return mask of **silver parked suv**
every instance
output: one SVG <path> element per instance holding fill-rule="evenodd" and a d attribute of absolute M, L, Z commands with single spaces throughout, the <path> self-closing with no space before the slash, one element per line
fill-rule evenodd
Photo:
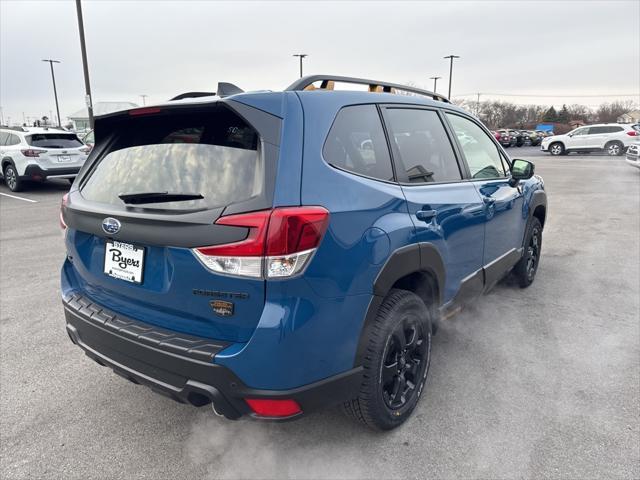
<path fill-rule="evenodd" d="M 586 152 L 603 151 L 608 155 L 613 156 L 622 155 L 627 147 L 633 144 L 640 142 L 640 134 L 632 125 L 624 124 L 599 124 L 587 126 L 579 127 L 564 135 L 554 135 L 543 139 L 541 146 L 541 151 L 547 151 L 552 155 L 565 155 L 571 152 Z"/>
<path fill-rule="evenodd" d="M 7 187 L 12 191 L 19 191 L 24 188 L 24 181 L 44 181 L 51 178 L 67 178 L 71 183 L 86 160 L 90 149 L 73 133 L 61 129 L 41 127 L 17 127 L 13 128 L 0 128 L 0 153 L 1 171 Z"/>

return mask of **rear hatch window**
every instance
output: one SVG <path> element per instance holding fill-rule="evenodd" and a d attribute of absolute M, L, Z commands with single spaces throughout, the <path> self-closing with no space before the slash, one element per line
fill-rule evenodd
<path fill-rule="evenodd" d="M 264 171 L 259 150 L 259 134 L 240 117 L 230 110 L 222 109 L 213 114 L 208 112 L 156 115 L 138 118 L 131 123 L 131 127 L 123 130 L 89 174 L 81 189 L 81 194 L 86 200 L 119 206 L 134 206 L 147 209 L 178 210 L 195 210 L 212 209 L 247 200 L 260 195 L 264 187 Z"/>
<path fill-rule="evenodd" d="M 25 137 L 28 144 L 35 147 L 52 149 L 59 148 L 61 149 L 78 148 L 84 145 L 75 134 L 69 133 L 45 133 L 41 134 L 32 134 Z"/>

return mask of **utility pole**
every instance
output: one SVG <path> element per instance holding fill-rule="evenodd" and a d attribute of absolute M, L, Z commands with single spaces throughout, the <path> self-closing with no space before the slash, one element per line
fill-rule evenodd
<path fill-rule="evenodd" d="M 142 95 L 138 95 L 142 98 L 143 106 L 147 105 L 146 104 L 146 98 L 149 96 L 145 94 L 140 94 Z"/>
<path fill-rule="evenodd" d="M 58 118 L 58 126 L 61 127 L 59 119 L 60 118 L 58 101 L 56 85 L 54 72 L 53 63 L 61 63 L 60 61 L 49 59 L 44 59 L 43 62 L 48 62 L 50 65 L 51 72 L 53 84 L 54 93 L 56 108 L 56 110 Z"/>
<path fill-rule="evenodd" d="M 303 76 L 303 59 L 309 55 L 307 54 L 294 54 L 291 56 L 298 57 L 299 57 L 299 64 L 300 78 L 304 77 Z"/>
<path fill-rule="evenodd" d="M 450 68 L 449 81 L 448 98 L 451 99 L 452 76 L 453 62 L 454 59 L 460 58 L 460 56 L 454 55 L 449 55 L 442 58 L 446 59 L 450 59 Z"/>
<path fill-rule="evenodd" d="M 83 20 L 81 2 L 81 0 L 76 0 L 77 17 L 78 23 L 83 66 L 84 78 L 86 95 L 85 99 L 88 111 L 88 115 L 90 127 L 92 130 L 94 127 L 94 123 L 93 108 L 90 85 L 85 39 Z"/>
<path fill-rule="evenodd" d="M 438 79 L 439 79 L 443 78 L 439 76 L 430 77 L 430 79 L 434 80 L 434 82 L 433 93 L 437 93 L 437 83 Z"/>

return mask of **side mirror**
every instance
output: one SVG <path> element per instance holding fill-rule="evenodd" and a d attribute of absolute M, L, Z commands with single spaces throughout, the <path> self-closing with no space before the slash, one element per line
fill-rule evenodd
<path fill-rule="evenodd" d="M 534 164 L 528 161 L 520 159 L 513 159 L 511 167 L 511 180 L 514 185 L 518 183 L 518 181 L 530 179 L 534 174 Z"/>

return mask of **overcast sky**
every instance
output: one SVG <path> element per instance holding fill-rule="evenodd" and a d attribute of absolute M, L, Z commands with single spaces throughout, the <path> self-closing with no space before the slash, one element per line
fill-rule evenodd
<path fill-rule="evenodd" d="M 140 94 L 148 94 L 148 103 L 162 101 L 181 92 L 196 90 L 214 91 L 217 81 L 228 81 L 246 89 L 282 89 L 298 77 L 298 64 L 292 53 L 307 53 L 305 73 L 329 73 L 387 80 L 432 88 L 431 76 L 442 76 L 437 90 L 446 93 L 449 62 L 441 57 L 452 53 L 463 57 L 454 65 L 453 96 L 475 92 L 522 94 L 566 95 L 567 98 L 493 97 L 518 103 L 580 103 L 592 105 L 616 99 L 606 96 L 577 98 L 568 95 L 636 95 L 620 98 L 640 102 L 640 1 L 583 1 L 361 2 L 294 2 L 132 1 L 84 0 L 83 6 L 93 101 L 131 101 L 141 104 Z M 22 112 L 31 118 L 55 111 L 49 65 L 40 61 L 49 57 L 63 62 L 55 67 L 62 118 L 83 107 L 84 90 L 75 1 L 22 1 L 0 0 L 0 104 L 4 118 L 22 122 Z"/>

